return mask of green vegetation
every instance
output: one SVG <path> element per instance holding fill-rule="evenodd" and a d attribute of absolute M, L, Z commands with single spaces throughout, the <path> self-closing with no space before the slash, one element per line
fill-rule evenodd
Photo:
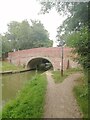
<path fill-rule="evenodd" d="M 80 78 L 76 81 L 78 81 L 78 86 L 77 84 L 74 88 L 74 93 L 77 100 L 78 104 L 80 107 L 80 109 L 83 114 L 83 118 L 88 118 L 88 86 L 86 82 L 87 80 L 86 76 Z"/>
<path fill-rule="evenodd" d="M 88 60 L 88 56 L 89 58 L 90 54 L 88 50 L 90 49 L 88 47 L 89 43 L 88 36 L 89 32 L 88 34 L 88 28 L 86 27 L 84 27 L 80 30 L 82 31 L 80 31 L 73 33 L 67 37 L 67 45 L 71 46 L 69 47 L 73 47 L 76 49 L 72 52 L 78 53 L 78 57 L 76 59 L 83 67 L 86 71 L 89 69 L 90 69 L 90 62 Z"/>
<path fill-rule="evenodd" d="M 0 110 L 0 120 L 2 117 L 2 112 Z"/>
<path fill-rule="evenodd" d="M 6 71 L 15 70 L 20 70 L 25 69 L 21 66 L 16 66 L 8 62 L 3 61 L 2 64 L 2 71 Z"/>
<path fill-rule="evenodd" d="M 75 86 L 73 90 L 76 98 L 79 106 L 80 106 L 80 109 L 83 114 L 83 118 L 88 118 L 88 82 L 87 77 L 88 79 L 87 75 L 85 76 L 84 76 L 80 78 L 76 81 L 79 83 Z M 65 71 L 64 70 L 64 74 L 62 78 L 61 75 L 60 71 L 55 71 L 51 72 L 53 73 L 53 77 L 56 83 L 64 82 L 63 81 L 64 79 L 71 74 L 80 71 L 78 72 L 82 72 L 82 69 L 80 68 L 72 68 L 74 69 L 69 69 Z"/>
<path fill-rule="evenodd" d="M 5 118 L 39 118 L 43 117 L 43 111 L 45 97 L 46 88 L 47 84 L 46 77 L 45 75 L 36 75 L 32 80 L 28 81 L 27 82 L 23 89 L 22 89 L 20 93 L 18 93 L 16 99 L 13 100 L 6 104 L 4 108 L 3 107 L 2 117 Z"/>
<path fill-rule="evenodd" d="M 68 75 L 64 73 L 64 75 L 62 77 L 60 71 L 53 71 L 52 73 L 54 74 L 52 75 L 54 79 L 55 83 L 63 82 L 63 81 Z"/>
<path fill-rule="evenodd" d="M 67 17 L 62 24 L 62 25 L 59 26 L 57 30 L 57 37 L 58 41 L 66 40 L 65 41 L 67 46 L 72 47 L 74 48 L 74 52 L 78 54 L 78 56 L 77 61 L 83 66 L 84 70 L 88 71 L 89 69 L 90 71 L 90 64 L 89 60 L 90 54 L 89 48 L 90 40 L 89 42 L 90 32 L 89 28 L 90 22 L 90 14 L 89 16 L 90 10 L 90 2 L 67 2 L 53 1 L 51 0 L 43 2 L 43 0 L 39 0 L 41 4 L 41 9 L 42 13 L 48 13 L 54 6 L 56 10 L 61 16 L 61 14 L 66 15 L 67 15 Z"/>
<path fill-rule="evenodd" d="M 55 83 L 58 83 L 63 81 L 66 77 L 75 72 L 82 71 L 82 69 L 80 68 L 73 68 L 65 70 L 63 76 L 61 76 L 61 71 L 53 71 L 52 74 L 53 72 L 53 77 L 55 81 Z"/>
<path fill-rule="evenodd" d="M 90 32 L 89 28 L 90 22 L 90 14 L 89 16 L 90 10 L 90 2 L 67 2 L 53 1 L 51 0 L 43 2 L 43 0 L 39 0 L 41 4 L 41 12 L 45 14 L 46 13 L 48 13 L 54 6 L 56 10 L 59 14 L 67 15 L 67 17 L 62 24 L 62 25 L 59 26 L 57 30 L 57 36 L 59 41 L 65 40 L 67 46 L 75 48 L 74 49 L 73 53 L 78 55 L 76 59 L 78 63 L 79 62 L 83 68 L 83 72 L 84 70 L 86 75 L 87 71 L 90 72 L 90 61 L 89 63 L 90 51 L 89 46 L 90 42 L 89 38 L 90 36 Z M 88 117 L 87 105 L 87 95 L 88 97 L 87 89 L 89 85 L 86 85 L 87 79 L 85 79 L 89 77 L 86 76 L 86 78 L 82 78 L 78 80 L 84 81 L 83 82 L 74 88 L 74 90 L 78 103 L 79 104 L 82 111 L 84 115 L 84 117 Z M 64 75 L 61 79 L 60 73 L 61 72 L 58 71 L 54 72 L 54 77 L 56 80 L 54 81 L 58 82 L 60 81 L 62 82 L 67 75 L 68 77 L 68 73 L 64 72 Z M 89 81 L 88 82 L 90 81 L 88 78 Z"/>
<path fill-rule="evenodd" d="M 23 20 L 22 22 L 13 21 L 8 24 L 8 31 L 2 35 L 0 33 L 0 41 L 2 44 L 2 52 L 3 56 L 2 57 L 6 54 L 4 53 L 7 53 L 14 50 L 21 50 L 33 48 L 44 47 L 51 47 L 53 43 L 52 40 L 49 39 L 49 34 L 47 30 L 46 30 L 41 22 L 37 20 L 38 21 L 34 20 L 36 21 L 32 20 L 30 21 L 31 23 L 30 25 L 29 22 L 27 20 Z"/>

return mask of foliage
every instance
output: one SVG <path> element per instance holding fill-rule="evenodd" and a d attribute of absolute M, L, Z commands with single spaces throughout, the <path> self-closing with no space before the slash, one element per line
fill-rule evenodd
<path fill-rule="evenodd" d="M 66 34 L 71 34 L 71 33 L 76 31 L 80 31 L 82 27 L 87 25 L 88 23 L 88 3 L 86 2 L 87 3 L 83 2 L 85 3 L 81 2 L 77 2 L 79 3 L 75 3 L 72 5 L 71 3 L 72 9 L 68 12 L 70 12 L 70 16 L 68 17 L 67 18 L 63 23 L 62 25 L 58 27 L 58 34 L 63 34 L 61 33 Z"/>
<path fill-rule="evenodd" d="M 43 23 L 42 25 L 40 21 L 32 21 L 32 36 L 34 47 L 48 47 L 52 45 L 52 43 L 49 39 L 49 35 L 47 29 L 46 31 L 43 25 Z"/>
<path fill-rule="evenodd" d="M 81 68 L 71 68 L 69 69 L 68 69 L 63 72 L 63 76 L 61 76 L 61 72 L 59 71 L 53 71 L 52 74 L 53 72 L 53 77 L 55 81 L 55 83 L 59 83 L 64 81 L 63 80 L 71 74 L 79 71 L 83 71 L 82 70 Z"/>
<path fill-rule="evenodd" d="M 41 0 L 42 9 L 41 9 L 44 13 L 50 10 L 54 7 L 56 8 L 57 12 L 61 14 L 62 13 L 67 14 L 67 18 L 63 23 L 62 25 L 58 27 L 57 32 L 57 36 L 59 40 L 65 40 L 68 46 L 72 47 L 72 45 L 75 49 L 75 50 L 78 54 L 78 59 L 77 59 L 81 65 L 82 65 L 85 70 L 86 70 L 90 69 L 90 61 L 89 63 L 90 52 L 88 47 L 90 43 L 89 42 L 88 37 L 90 37 L 89 34 L 90 30 L 89 30 L 90 28 L 88 26 L 90 23 L 90 16 L 88 15 L 90 12 L 90 6 L 89 8 L 90 2 L 67 2 L 53 1 L 51 0 L 43 2 L 43 0 Z"/>
<path fill-rule="evenodd" d="M 2 111 L 0 111 L 0 120 L 2 117 Z"/>
<path fill-rule="evenodd" d="M 16 66 L 8 62 L 3 61 L 2 64 L 2 71 L 6 71 L 15 70 L 22 70 L 25 69 L 21 66 Z"/>
<path fill-rule="evenodd" d="M 88 39 L 88 33 L 89 35 L 88 29 L 89 28 L 85 27 L 80 30 L 82 31 L 75 32 L 71 34 L 71 35 L 67 37 L 67 42 L 66 40 L 67 45 L 71 46 L 69 47 L 74 47 L 75 48 L 74 52 L 78 53 L 78 55 L 77 59 L 80 64 L 86 69 L 84 70 L 90 69 L 90 64 L 89 60 L 90 52 L 88 46 L 90 41 Z"/>
<path fill-rule="evenodd" d="M 47 83 L 45 75 L 36 75 L 30 82 L 29 80 L 25 86 L 17 96 L 17 98 L 15 100 L 11 101 L 8 103 L 6 105 L 3 109 L 2 116 L 4 118 L 41 118 L 43 116 L 43 112 L 45 95 L 46 87 Z"/>
<path fill-rule="evenodd" d="M 1 36 L 0 42 L 2 46 L 1 53 L 4 54 L 11 50 L 11 48 L 9 47 L 11 47 L 9 42 L 7 38 L 3 36 Z"/>
<path fill-rule="evenodd" d="M 25 21 L 19 22 L 13 21 L 8 24 L 8 31 L 4 34 L 6 35 L 2 35 L 2 53 L 4 53 L 15 50 L 20 50 L 33 48 L 40 47 L 47 47 L 52 46 L 52 42 L 53 41 L 49 40 L 49 35 L 47 29 L 46 31 L 43 25 L 40 21 L 35 21 L 31 20 L 31 26 L 27 20 L 23 20 Z"/>
<path fill-rule="evenodd" d="M 72 4 L 69 2 L 65 2 L 55 1 L 49 0 L 45 1 L 41 0 L 37 0 L 40 2 L 41 6 L 41 13 L 46 14 L 44 13 L 49 13 L 50 9 L 51 10 L 54 6 L 55 8 L 56 9 L 58 13 L 64 15 L 65 14 L 69 15 L 68 12 L 71 11 L 72 7 L 72 5 L 74 5 L 73 1 Z"/>
<path fill-rule="evenodd" d="M 80 106 L 80 109 L 83 114 L 83 118 L 88 118 L 88 89 L 87 80 L 87 76 L 83 76 L 85 77 L 82 77 L 77 80 L 79 84 L 75 86 L 73 90 L 76 98 L 79 106 Z"/>
<path fill-rule="evenodd" d="M 68 31 L 66 32 L 71 32 L 78 29 L 82 26 L 88 24 L 88 14 L 89 6 L 88 2 L 65 2 L 57 1 L 47 0 L 49 1 L 37 0 L 40 1 L 41 5 L 41 13 L 45 13 L 50 11 L 53 7 L 55 7 L 57 12 L 60 14 L 65 15 L 67 15 L 67 18 L 63 23 L 58 29 L 59 34 L 60 33 L 64 31 L 64 32 Z"/>

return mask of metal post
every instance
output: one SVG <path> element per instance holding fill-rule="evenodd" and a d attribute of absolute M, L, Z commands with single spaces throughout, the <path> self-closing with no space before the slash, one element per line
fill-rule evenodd
<path fill-rule="evenodd" d="M 61 76 L 63 76 L 63 46 L 60 48 L 62 48 L 61 51 Z"/>

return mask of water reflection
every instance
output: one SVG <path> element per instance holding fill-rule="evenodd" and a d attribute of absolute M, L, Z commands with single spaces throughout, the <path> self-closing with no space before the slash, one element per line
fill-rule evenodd
<path fill-rule="evenodd" d="M 3 75 L 2 78 L 2 103 L 3 105 L 7 102 L 15 97 L 17 93 L 21 88 L 22 86 L 23 88 L 23 86 L 27 80 L 30 80 L 34 75 L 35 77 L 35 72 L 34 71 L 32 72 L 26 72 L 22 73 L 14 74 Z"/>

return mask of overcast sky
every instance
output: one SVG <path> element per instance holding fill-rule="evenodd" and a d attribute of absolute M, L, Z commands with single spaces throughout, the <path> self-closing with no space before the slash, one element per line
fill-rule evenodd
<path fill-rule="evenodd" d="M 30 19 L 36 20 L 39 19 L 43 24 L 46 30 L 49 32 L 50 38 L 51 39 L 55 41 L 57 39 L 55 38 L 57 33 L 56 30 L 57 32 L 57 27 L 62 23 L 65 18 L 59 15 L 55 10 L 56 9 L 51 10 L 50 13 L 49 13 L 42 15 L 40 14 L 39 16 L 38 14 L 40 11 L 41 5 L 35 0 L 0 0 L 0 32 L 1 34 L 7 31 L 7 24 L 11 22 L 9 21 L 16 21 L 21 22 L 23 20 L 28 19 L 26 20 L 30 21 Z"/>

